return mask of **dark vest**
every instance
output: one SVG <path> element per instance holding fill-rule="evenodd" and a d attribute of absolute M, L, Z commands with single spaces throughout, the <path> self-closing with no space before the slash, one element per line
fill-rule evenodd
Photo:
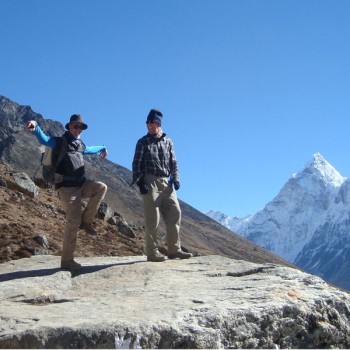
<path fill-rule="evenodd" d="M 83 154 L 86 148 L 85 144 L 79 139 L 77 140 L 71 137 L 71 135 L 68 131 L 61 137 L 56 138 L 56 146 L 55 148 L 56 152 L 60 152 L 61 147 L 64 147 L 64 142 L 63 137 L 65 140 L 67 149 L 62 161 L 58 164 L 56 172 L 59 174 L 63 175 L 63 181 L 56 184 L 56 188 L 65 187 L 80 187 L 85 181 L 85 172 Z"/>

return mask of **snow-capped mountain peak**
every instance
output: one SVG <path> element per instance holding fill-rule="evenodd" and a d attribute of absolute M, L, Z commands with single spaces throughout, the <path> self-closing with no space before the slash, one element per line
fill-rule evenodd
<path fill-rule="evenodd" d="M 311 176 L 317 177 L 318 178 L 325 183 L 338 187 L 342 185 L 346 178 L 341 176 L 337 170 L 330 164 L 327 161 L 320 153 L 315 153 L 312 160 L 306 164 L 302 171 L 293 176 L 296 178 Z"/>
<path fill-rule="evenodd" d="M 233 231 L 263 247 L 292 262 L 301 250 L 310 240 L 317 227 L 325 222 L 331 213 L 338 212 L 339 208 L 331 210 L 336 202 L 340 201 L 339 193 L 344 194 L 346 190 L 340 191 L 347 179 L 341 176 L 335 168 L 319 153 L 315 153 L 311 161 L 306 164 L 301 171 L 291 177 L 281 189 L 277 196 L 267 203 L 263 209 L 244 220 L 234 219 L 227 216 L 220 217 L 219 212 L 215 216 L 207 214 Z"/>
<path fill-rule="evenodd" d="M 315 153 L 311 161 L 307 163 L 301 171 L 291 176 L 274 199 L 267 203 L 264 208 L 246 219 L 231 218 L 224 214 L 212 211 L 207 214 L 238 234 L 290 261 L 309 272 L 317 274 L 329 281 L 340 285 L 350 290 L 350 179 L 341 176 L 337 170 L 319 153 Z"/>

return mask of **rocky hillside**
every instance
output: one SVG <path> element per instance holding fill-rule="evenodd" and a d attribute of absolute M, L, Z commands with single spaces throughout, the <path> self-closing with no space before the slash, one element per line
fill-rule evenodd
<path fill-rule="evenodd" d="M 55 191 L 51 189 L 37 187 L 37 195 L 35 196 L 18 183 L 16 175 L 24 173 L 15 173 L 5 166 L 0 165 L 0 262 L 27 257 L 34 255 L 44 255 L 49 254 L 60 255 L 63 236 L 63 230 L 65 223 L 65 215 Z M 77 256 L 105 255 L 106 256 L 143 254 L 144 234 L 143 227 L 134 225 L 130 227 L 121 216 L 110 212 L 108 221 L 101 205 L 101 210 L 94 223 L 98 229 L 97 237 L 90 236 L 81 231 L 76 252 Z"/>
<path fill-rule="evenodd" d="M 29 106 L 22 106 L 0 95 L 0 155 L 2 186 L 0 186 L 0 216 L 1 238 L 0 245 L 2 261 L 40 253 L 41 249 L 37 244 L 38 236 L 45 235 L 49 242 L 49 254 L 59 254 L 64 222 L 64 214 L 54 191 L 43 187 L 39 187 L 39 194 L 33 198 L 24 193 L 15 183 L 13 174 L 23 172 L 33 177 L 41 156 L 41 150 L 35 137 L 23 130 L 25 121 L 34 118 L 48 135 L 60 135 L 65 131 L 61 123 L 44 119 L 40 114 L 34 113 Z M 105 182 L 108 186 L 106 202 L 115 213 L 116 224 L 112 224 L 97 218 L 95 223 L 99 234 L 94 238 L 80 233 L 77 252 L 77 256 L 110 255 L 132 255 L 142 253 L 144 236 L 143 227 L 143 215 L 141 198 L 137 188 L 128 186 L 131 181 L 131 171 L 107 160 L 102 161 L 97 157 L 86 157 L 86 165 L 88 176 Z M 180 203 L 183 215 L 182 224 L 182 244 L 184 249 L 199 254 L 215 254 L 255 262 L 270 262 L 292 266 L 291 264 L 260 247 L 237 235 L 192 207 L 181 201 Z M 134 232 L 135 238 L 126 237 L 118 227 L 118 221 L 127 222 Z M 164 224 L 159 235 L 164 236 Z M 40 186 L 40 179 L 36 179 L 36 183 Z"/>

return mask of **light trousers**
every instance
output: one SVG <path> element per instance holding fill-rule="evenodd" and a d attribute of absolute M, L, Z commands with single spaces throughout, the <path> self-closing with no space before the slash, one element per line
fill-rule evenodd
<path fill-rule="evenodd" d="M 67 222 L 64 231 L 64 236 L 61 261 L 69 261 L 74 259 L 74 253 L 77 242 L 77 232 L 82 222 L 89 224 L 91 223 L 101 203 L 105 196 L 108 187 L 103 183 L 98 181 L 86 180 L 81 187 L 63 187 L 58 189 L 58 195 L 64 210 L 65 210 Z M 82 212 L 82 198 L 88 198 L 88 202 L 84 210 Z"/>
<path fill-rule="evenodd" d="M 175 190 L 172 187 L 167 178 L 161 178 L 150 175 L 145 175 L 145 183 L 149 186 L 150 190 L 147 194 L 143 195 L 142 194 L 145 220 L 146 242 L 146 252 L 147 256 L 152 256 L 158 249 L 158 244 L 157 235 L 161 215 L 166 226 L 166 237 L 168 248 L 168 254 L 174 254 L 179 251 L 181 251 L 180 234 L 181 211 Z"/>

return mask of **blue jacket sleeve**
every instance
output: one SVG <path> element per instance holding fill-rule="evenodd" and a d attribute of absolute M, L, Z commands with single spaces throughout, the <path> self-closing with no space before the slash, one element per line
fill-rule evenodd
<path fill-rule="evenodd" d="M 47 136 L 37 124 L 34 133 L 38 140 L 40 144 L 53 148 L 56 146 L 56 141 L 55 137 Z"/>
<path fill-rule="evenodd" d="M 106 148 L 103 144 L 102 146 L 87 146 L 84 152 L 84 154 L 93 154 L 100 153 L 105 150 L 106 150 Z"/>
<path fill-rule="evenodd" d="M 35 131 L 34 132 L 40 144 L 42 144 L 51 148 L 55 148 L 56 144 L 56 139 L 55 137 L 47 136 L 37 124 Z M 106 150 L 106 148 L 103 144 L 102 146 L 87 146 L 84 152 L 84 154 L 93 154 L 100 153 L 105 150 Z"/>

